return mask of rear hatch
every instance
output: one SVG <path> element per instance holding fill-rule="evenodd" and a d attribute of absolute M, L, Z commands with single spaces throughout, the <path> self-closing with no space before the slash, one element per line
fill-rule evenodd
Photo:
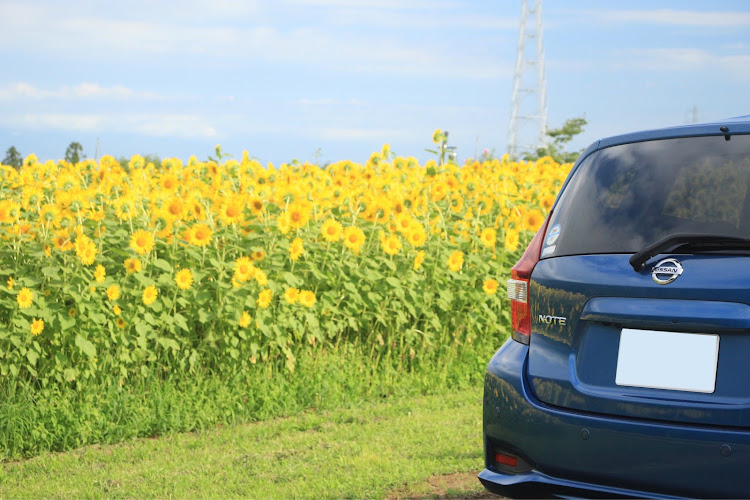
<path fill-rule="evenodd" d="M 750 230 L 750 136 L 738 135 L 664 139 L 613 146 L 593 152 L 575 168 L 551 215 L 541 250 L 541 259 L 534 268 L 529 286 L 529 302 L 532 316 L 528 376 L 533 391 L 540 400 L 552 405 L 595 413 L 678 422 L 750 427 L 750 239 Z M 653 243 L 678 234 L 671 240 L 633 267 L 630 257 Z"/>

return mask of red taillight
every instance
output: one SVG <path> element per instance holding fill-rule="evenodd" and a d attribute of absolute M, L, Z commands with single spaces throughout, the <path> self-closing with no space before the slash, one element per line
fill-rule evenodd
<path fill-rule="evenodd" d="M 530 306 L 528 300 L 528 287 L 531 274 L 540 257 L 543 240 L 551 214 L 545 220 L 541 227 L 532 240 L 521 258 L 511 270 L 511 279 L 508 280 L 507 287 L 508 296 L 511 300 L 511 322 L 513 339 L 528 345 L 531 332 L 531 319 Z"/>
<path fill-rule="evenodd" d="M 497 452 L 495 455 L 495 463 L 501 465 L 513 468 L 517 466 L 518 462 L 518 458 L 501 452 Z"/>

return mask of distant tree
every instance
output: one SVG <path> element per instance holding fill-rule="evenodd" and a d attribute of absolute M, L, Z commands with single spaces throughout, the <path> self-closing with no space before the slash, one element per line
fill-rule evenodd
<path fill-rule="evenodd" d="M 570 163 L 575 162 L 582 151 L 566 152 L 566 145 L 577 135 L 581 133 L 587 123 L 586 119 L 582 117 L 567 119 L 561 128 L 549 130 L 546 135 L 552 139 L 552 143 L 542 148 L 538 148 L 534 153 L 530 153 L 525 156 L 523 160 L 532 161 L 545 156 L 549 156 L 559 163 Z"/>
<path fill-rule="evenodd" d="M 142 156 L 144 160 L 144 165 L 151 163 L 158 168 L 161 168 L 161 160 L 158 154 L 146 154 Z M 117 160 L 121 167 L 126 171 L 130 170 L 130 165 L 131 158 L 124 156 L 120 156 Z"/>
<path fill-rule="evenodd" d="M 11 146 L 6 152 L 5 158 L 0 162 L 5 165 L 9 165 L 16 168 L 20 168 L 22 164 L 22 156 L 15 147 L 16 146 Z"/>
<path fill-rule="evenodd" d="M 65 153 L 65 161 L 75 164 L 79 162 L 81 159 L 83 148 L 81 144 L 77 142 L 71 142 L 67 149 Z"/>

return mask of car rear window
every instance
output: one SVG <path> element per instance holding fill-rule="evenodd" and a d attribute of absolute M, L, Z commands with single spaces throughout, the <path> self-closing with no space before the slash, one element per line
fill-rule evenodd
<path fill-rule="evenodd" d="M 634 143 L 609 147 L 595 152 L 585 159 L 576 171 L 562 194 L 549 222 L 541 257 L 602 253 L 632 253 L 661 238 L 677 232 L 723 234 L 750 236 L 750 135 L 733 135 L 729 141 L 722 136 L 680 138 Z"/>

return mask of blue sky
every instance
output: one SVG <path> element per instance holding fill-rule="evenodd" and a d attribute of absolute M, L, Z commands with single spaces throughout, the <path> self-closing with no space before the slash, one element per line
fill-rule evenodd
<path fill-rule="evenodd" d="M 42 159 L 60 159 L 71 140 L 80 142 L 89 158 L 98 155 L 130 156 L 134 153 L 206 158 L 217 143 L 237 158 L 244 149 L 263 162 L 364 160 L 387 142 L 395 153 L 427 160 L 433 130 L 448 130 L 462 160 L 490 148 L 500 154 L 506 150 L 521 1 L 416 0 L 142 1 L 46 1 L 2 0 L 0 7 L 0 154 L 13 144 L 24 155 L 34 152 Z M 750 4 L 740 1 L 608 2 L 559 0 L 544 2 L 543 9 L 549 125 L 556 128 L 568 118 L 585 115 L 589 125 L 572 146 L 581 149 L 599 137 L 639 129 L 689 123 L 695 105 L 700 122 L 750 113 L 747 90 L 750 83 Z"/>

